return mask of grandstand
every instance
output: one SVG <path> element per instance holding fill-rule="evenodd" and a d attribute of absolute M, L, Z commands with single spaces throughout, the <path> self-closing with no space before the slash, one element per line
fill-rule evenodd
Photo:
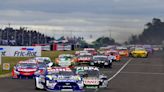
<path fill-rule="evenodd" d="M 54 40 L 54 38 L 53 37 L 47 36 L 41 33 L 34 30 L 28 30 L 23 27 L 20 27 L 20 29 L 14 29 L 10 27 L 6 27 L 5 29 L 0 29 L 0 45 L 3 45 L 8 46 L 6 45 L 15 46 L 31 46 L 33 44 L 50 44 L 48 43 Z"/>

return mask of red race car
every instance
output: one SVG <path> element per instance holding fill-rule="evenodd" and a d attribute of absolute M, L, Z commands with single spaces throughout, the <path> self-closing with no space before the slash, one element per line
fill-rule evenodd
<path fill-rule="evenodd" d="M 40 72 L 37 62 L 32 60 L 29 60 L 25 61 L 19 61 L 14 67 L 12 71 L 12 78 L 24 78 L 28 77 L 29 78 L 33 78 L 37 75 L 41 73 Z"/>
<path fill-rule="evenodd" d="M 93 56 L 89 53 L 87 54 L 83 54 L 82 56 L 82 54 L 77 57 L 78 61 L 78 63 L 90 63 L 90 61 L 92 61 Z"/>
<path fill-rule="evenodd" d="M 91 53 L 93 55 L 97 55 L 97 51 L 93 48 L 84 48 L 84 51 L 88 51 L 88 53 Z"/>

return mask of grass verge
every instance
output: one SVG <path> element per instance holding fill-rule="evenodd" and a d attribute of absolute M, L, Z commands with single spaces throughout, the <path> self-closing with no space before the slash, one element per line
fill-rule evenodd
<path fill-rule="evenodd" d="M 22 60 L 26 60 L 31 58 L 33 57 L 2 57 L 2 65 L 0 65 L 0 76 L 4 75 L 5 74 L 11 73 L 12 70 L 14 65 L 16 65 L 16 63 Z M 42 56 L 45 57 L 50 57 L 53 62 L 57 56 L 58 58 L 58 55 L 63 54 L 73 54 L 76 52 L 74 51 L 42 51 Z M 3 70 L 2 67 L 3 63 L 10 63 L 10 70 Z"/>

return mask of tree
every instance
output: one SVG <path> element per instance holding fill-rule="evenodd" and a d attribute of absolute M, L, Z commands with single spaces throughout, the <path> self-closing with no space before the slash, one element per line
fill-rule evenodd
<path fill-rule="evenodd" d="M 92 44 L 95 46 L 93 47 L 98 47 L 111 45 L 115 44 L 115 40 L 111 38 L 107 37 L 101 37 L 99 38 L 92 42 Z"/>
<path fill-rule="evenodd" d="M 159 19 L 158 18 L 154 18 L 153 17 L 152 22 L 149 22 L 145 24 L 146 27 L 141 34 L 137 35 L 132 35 L 129 39 L 128 43 L 133 44 L 161 44 L 164 39 L 164 22 L 163 22 Z"/>

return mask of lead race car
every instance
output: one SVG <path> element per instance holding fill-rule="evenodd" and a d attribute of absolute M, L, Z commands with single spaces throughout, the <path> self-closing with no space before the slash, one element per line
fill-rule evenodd
<path fill-rule="evenodd" d="M 108 86 L 108 81 L 107 76 L 103 75 L 105 74 L 100 74 L 100 72 L 98 68 L 99 67 L 87 66 L 77 66 L 79 67 L 75 67 L 75 69 L 74 69 L 76 74 L 80 75 L 83 79 L 85 89 L 86 88 L 95 88 L 93 89 L 102 88 L 107 88 Z"/>
<path fill-rule="evenodd" d="M 66 67 L 50 67 L 52 68 L 48 68 L 45 72 L 45 74 L 40 75 L 36 76 L 35 81 L 35 85 L 36 89 L 44 89 L 48 91 L 83 91 L 84 84 L 83 83 L 82 78 L 78 75 L 75 74 L 70 68 Z"/>

